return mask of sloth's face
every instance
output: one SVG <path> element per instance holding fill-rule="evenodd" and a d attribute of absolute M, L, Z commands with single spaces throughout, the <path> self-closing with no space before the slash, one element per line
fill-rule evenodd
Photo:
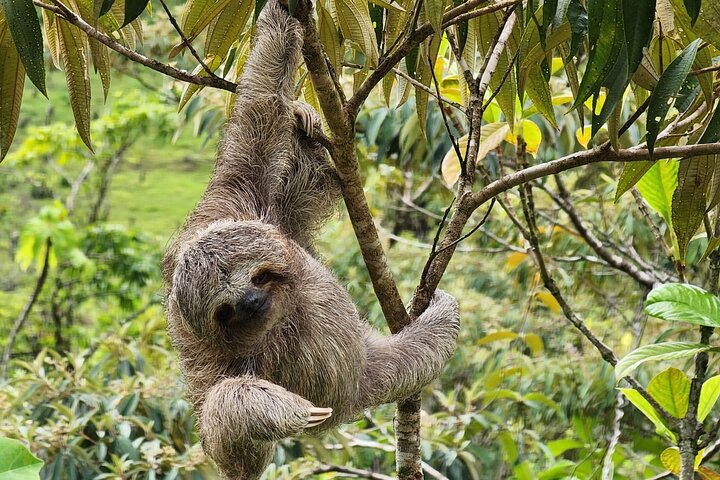
<path fill-rule="evenodd" d="M 174 274 L 171 301 L 175 302 L 184 323 L 195 335 L 214 344 L 225 343 L 239 355 L 250 353 L 260 344 L 268 331 L 288 314 L 291 306 L 290 297 L 296 277 L 296 266 L 288 242 L 275 227 L 256 221 L 216 222 L 200 234 L 196 240 L 180 253 Z"/>

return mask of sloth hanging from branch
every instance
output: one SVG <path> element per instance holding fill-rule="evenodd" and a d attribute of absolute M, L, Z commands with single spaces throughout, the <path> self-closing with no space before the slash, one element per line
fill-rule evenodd
<path fill-rule="evenodd" d="M 189 398 L 194 406 L 203 448 L 215 461 L 226 479 L 247 480 L 259 478 L 272 457 L 277 440 L 304 433 L 314 434 L 355 418 L 366 408 L 405 398 L 436 377 L 454 350 L 459 329 L 458 307 L 453 297 L 439 291 L 424 314 L 398 334 L 385 338 L 361 320 L 349 295 L 330 272 L 313 256 L 313 234 L 334 210 L 339 199 L 338 180 L 322 146 L 312 137 L 321 127 L 317 114 L 311 107 L 294 101 L 294 84 L 301 57 L 302 27 L 278 0 L 269 0 L 257 22 L 257 35 L 240 82 L 236 103 L 224 134 L 213 175 L 205 193 L 166 254 L 163 267 L 167 298 L 168 331 L 179 356 Z"/>

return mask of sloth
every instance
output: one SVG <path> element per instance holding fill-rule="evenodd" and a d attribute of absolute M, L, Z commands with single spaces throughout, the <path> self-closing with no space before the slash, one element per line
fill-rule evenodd
<path fill-rule="evenodd" d="M 334 211 L 339 200 L 339 182 L 322 146 L 314 137 L 321 127 L 315 110 L 294 101 L 294 83 L 301 58 L 302 26 L 278 0 L 268 0 L 257 22 L 257 34 L 239 84 L 236 102 L 224 133 L 213 174 L 203 196 L 166 253 L 163 264 L 169 336 L 177 352 L 189 400 L 193 404 L 203 449 L 216 463 L 225 479 L 248 480 L 259 478 L 272 457 L 277 440 L 304 433 L 315 434 L 357 417 L 366 408 L 406 398 L 436 377 L 454 350 L 460 324 L 457 304 L 451 296 L 438 290 L 427 310 L 401 332 L 386 338 L 361 319 L 351 298 L 329 270 L 318 260 L 311 241 L 324 220 Z"/>

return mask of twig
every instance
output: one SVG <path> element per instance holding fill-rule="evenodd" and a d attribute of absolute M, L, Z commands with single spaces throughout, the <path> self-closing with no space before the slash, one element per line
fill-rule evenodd
<path fill-rule="evenodd" d="M 226 90 L 234 93 L 237 88 L 237 84 L 218 77 L 202 77 L 176 68 L 145 56 L 124 46 L 107 35 L 101 32 L 86 22 L 67 7 L 62 8 L 58 6 L 45 3 L 39 0 L 32 0 L 35 5 L 54 13 L 64 20 L 76 26 L 88 35 L 131 60 L 163 74 L 184 82 Z"/>
<path fill-rule="evenodd" d="M 45 251 L 40 274 L 37 279 L 33 290 L 26 303 L 16 319 L 8 336 L 8 340 L 3 353 L 2 362 L 0 366 L 0 380 L 5 380 L 7 377 L 9 364 L 15 341 L 20 331 L 24 325 L 45 284 L 49 269 L 49 259 L 52 242 L 49 237 L 44 243 Z"/>
<path fill-rule="evenodd" d="M 208 75 L 212 77 L 217 77 L 213 71 L 208 67 L 192 45 L 173 16 L 164 0 L 159 0 L 168 17 L 170 22 L 180 36 L 182 41 L 187 47 L 193 56 L 199 63 L 203 68 Z"/>
<path fill-rule="evenodd" d="M 624 395 L 619 391 L 616 396 L 616 400 L 615 415 L 613 423 L 613 432 L 604 457 L 602 473 L 602 480 L 613 480 L 614 476 L 614 469 L 613 456 L 620 439 L 621 431 L 621 424 L 624 413 L 623 408 L 626 403 Z"/>
<path fill-rule="evenodd" d="M 451 100 L 441 96 L 432 89 L 428 87 L 420 82 L 414 79 L 407 74 L 401 70 L 397 68 L 393 68 L 393 73 L 401 77 L 405 80 L 410 83 L 414 86 L 426 92 L 438 100 L 463 112 L 465 112 L 465 108 L 460 104 Z"/>
<path fill-rule="evenodd" d="M 541 277 L 545 287 L 558 302 L 566 318 L 598 351 L 603 359 L 613 367 L 617 364 L 618 360 L 613 351 L 591 332 L 580 318 L 574 312 L 563 296 L 549 272 L 539 245 L 534 210 L 534 203 L 532 195 L 532 186 L 529 182 L 521 186 L 520 195 L 523 207 L 523 212 L 527 222 L 529 235 L 526 239 L 530 245 Z M 623 378 L 648 401 L 671 429 L 678 424 L 677 419 L 669 414 L 666 409 L 661 406 L 633 377 L 628 376 Z M 524 142 L 519 142 L 518 155 L 520 164 L 525 163 L 520 161 L 525 155 L 525 146 Z"/>
<path fill-rule="evenodd" d="M 333 465 L 320 465 L 312 469 L 312 471 L 305 475 L 300 476 L 299 478 L 307 478 L 314 475 L 325 473 L 336 472 L 352 475 L 356 477 L 374 480 L 394 480 L 394 478 L 390 476 L 378 473 L 376 473 L 352 467 Z"/>
<path fill-rule="evenodd" d="M 662 246 L 667 255 L 672 259 L 672 251 L 670 247 L 667 243 L 659 228 L 655 223 L 644 201 L 636 187 L 632 187 L 631 193 L 640 212 L 654 236 L 656 243 Z"/>

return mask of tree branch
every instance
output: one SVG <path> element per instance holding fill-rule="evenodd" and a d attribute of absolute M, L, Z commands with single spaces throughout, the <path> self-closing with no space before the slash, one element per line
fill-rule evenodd
<path fill-rule="evenodd" d="M 226 90 L 234 93 L 238 85 L 216 76 L 202 77 L 176 68 L 145 56 L 128 48 L 84 21 L 80 16 L 66 7 L 62 7 L 47 4 L 39 0 L 32 0 L 35 5 L 52 12 L 74 25 L 91 37 L 131 60 L 163 74 L 184 82 Z"/>

